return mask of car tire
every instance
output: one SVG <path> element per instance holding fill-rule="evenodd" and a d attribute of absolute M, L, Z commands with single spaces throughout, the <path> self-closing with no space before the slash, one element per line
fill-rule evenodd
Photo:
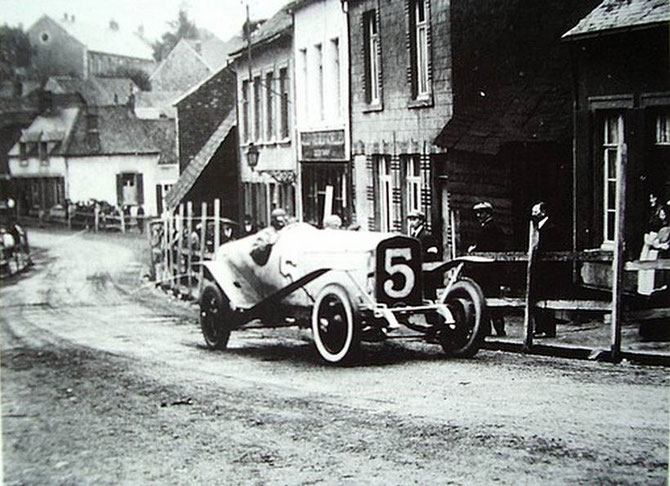
<path fill-rule="evenodd" d="M 326 286 L 318 293 L 312 312 L 312 329 L 313 339 L 318 352 L 325 361 L 331 364 L 340 364 L 350 361 L 358 349 L 360 339 L 357 318 L 358 313 L 347 292 L 341 285 L 331 284 Z"/>
<path fill-rule="evenodd" d="M 203 289 L 200 299 L 200 322 L 203 335 L 208 348 L 221 350 L 226 349 L 232 328 L 233 313 L 228 301 L 223 295 L 220 289 L 215 284 L 206 284 Z"/>
<path fill-rule="evenodd" d="M 444 351 L 448 356 L 461 358 L 474 356 L 482 345 L 486 329 L 484 325 L 485 299 L 482 290 L 476 282 L 464 276 L 452 285 L 445 300 L 447 306 L 456 320 L 455 328 L 444 333 L 440 336 L 439 341 Z"/>

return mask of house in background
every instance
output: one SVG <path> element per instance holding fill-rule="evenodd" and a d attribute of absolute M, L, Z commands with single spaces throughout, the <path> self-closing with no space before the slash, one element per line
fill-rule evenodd
<path fill-rule="evenodd" d="M 439 233 L 440 194 L 434 191 L 434 177 L 431 164 L 432 154 L 438 150 L 432 142 L 452 113 L 451 58 L 449 0 L 406 0 L 399 2 L 382 2 L 375 0 L 353 0 L 349 1 L 348 18 L 351 43 L 351 134 L 353 155 L 356 219 L 361 226 L 370 230 L 407 232 L 406 214 L 417 209 L 426 215 L 428 227 Z"/>
<path fill-rule="evenodd" d="M 138 33 L 123 29 L 118 23 L 112 20 L 107 26 L 93 25 L 77 21 L 74 15 L 66 15 L 58 22 L 45 14 L 26 31 L 34 49 L 33 62 L 35 68 L 42 76 L 61 75 L 84 78 L 112 74 L 119 68 L 135 68 L 150 74 L 155 68 L 152 49 L 149 43 Z"/>
<path fill-rule="evenodd" d="M 10 197 L 16 198 L 15 192 L 9 170 L 9 160 L 8 153 L 11 148 L 18 142 L 21 137 L 23 130 L 28 128 L 38 114 L 39 99 L 36 92 L 29 95 L 20 97 L 0 97 L 0 200 Z"/>
<path fill-rule="evenodd" d="M 296 146 L 299 166 L 302 201 L 302 216 L 305 221 L 321 226 L 325 213 L 338 214 L 347 225 L 352 219 L 352 193 L 350 162 L 349 79 L 349 38 L 347 16 L 344 3 L 338 0 L 303 0 L 293 4 L 293 57 L 295 64 L 295 114 Z"/>
<path fill-rule="evenodd" d="M 24 212 L 36 207 L 45 212 L 58 205 L 64 205 L 66 199 L 75 202 L 93 199 L 119 206 L 130 206 L 133 214 L 141 204 L 147 215 L 157 215 L 162 203 L 158 187 L 174 184 L 178 176 L 178 167 L 175 148 L 175 128 L 173 120 L 139 120 L 127 106 L 87 106 L 89 107 L 54 108 L 37 117 L 9 153 L 10 172 L 16 183 L 19 210 Z"/>
<path fill-rule="evenodd" d="M 63 206 L 67 197 L 66 193 L 67 165 L 65 152 L 80 111 L 77 107 L 51 109 L 35 118 L 27 129 L 23 130 L 20 138 L 8 152 L 9 172 L 14 182 L 14 194 L 19 214 L 27 215 L 32 211 L 46 211 L 55 206 Z"/>
<path fill-rule="evenodd" d="M 212 35 L 206 33 L 206 37 L 202 39 L 181 39 L 162 61 L 151 75 L 150 80 L 153 92 L 160 92 L 165 91 L 183 93 L 226 66 L 228 62 L 228 57 L 233 49 L 238 49 L 242 44 L 239 37 L 233 37 L 230 41 L 225 42 Z"/>
<path fill-rule="evenodd" d="M 177 111 L 173 103 L 180 98 L 183 93 L 175 91 L 136 91 L 134 94 L 134 107 L 135 113 L 138 118 L 148 119 L 167 118 L 176 119 L 177 115 Z"/>
<path fill-rule="evenodd" d="M 239 182 L 237 152 L 237 137 L 235 107 L 235 72 L 226 67 L 217 72 L 194 87 L 176 101 L 178 135 L 179 179 L 165 196 L 168 209 L 174 209 L 183 203 L 192 202 L 195 212 L 199 213 L 202 202 L 213 203 L 216 198 L 222 202 L 221 215 L 233 219 L 237 219 L 239 208 Z"/>
<path fill-rule="evenodd" d="M 547 204 L 562 240 L 554 243 L 566 249 L 571 248 L 572 208 L 572 82 L 570 74 L 571 59 L 569 50 L 561 41 L 561 35 L 587 13 L 597 3 L 593 0 L 566 0 L 559 2 L 538 2 L 531 0 L 483 0 L 475 2 L 459 0 L 450 2 L 447 8 L 434 11 L 439 19 L 448 19 L 447 44 L 441 38 L 434 52 L 449 58 L 441 62 L 448 70 L 434 71 L 435 76 L 448 77 L 453 99 L 450 116 L 434 141 L 442 151 L 431 158 L 436 178 L 434 205 L 439 203 L 443 232 L 443 241 L 447 243 L 451 234 L 457 235 L 453 244 L 457 253 L 464 252 L 475 239 L 479 227 L 471 208 L 477 201 L 487 200 L 494 205 L 496 218 L 508 236 L 507 248 L 527 249 L 528 223 L 532 204 L 543 199 Z M 452 213 L 455 224 L 451 229 Z"/>
<path fill-rule="evenodd" d="M 670 20 L 670 4 L 664 0 L 632 0 L 624 1 L 604 0 L 563 35 L 572 53 L 574 82 L 574 154 L 575 188 L 574 197 L 575 217 L 574 221 L 575 249 L 600 251 L 611 256 L 614 246 L 616 205 L 615 194 L 619 185 L 626 184 L 626 225 L 623 232 L 628 259 L 638 258 L 649 217 L 649 194 L 654 193 L 663 204 L 670 199 L 670 37 L 668 27 Z M 600 287 L 611 287 L 611 263 L 589 263 L 582 266 L 582 277 L 585 284 Z M 617 174 L 617 159 L 625 154 L 627 161 L 627 171 L 623 174 Z"/>
<path fill-rule="evenodd" d="M 44 92 L 50 93 L 50 103 L 55 106 L 78 105 L 98 106 L 125 105 L 132 103 L 132 95 L 140 89 L 130 78 L 111 78 L 90 77 L 85 79 L 68 76 L 53 76 L 48 79 L 43 88 Z"/>
<path fill-rule="evenodd" d="M 271 211 L 276 208 L 282 208 L 292 215 L 299 215 L 301 211 L 293 126 L 293 101 L 291 88 L 294 70 L 292 59 L 292 19 L 288 5 L 283 8 L 252 33 L 250 41 L 251 53 L 244 47 L 231 54 L 234 60 L 232 65 L 237 75 L 237 110 L 239 133 L 239 154 L 243 212 L 250 215 L 255 223 L 264 226 L 268 224 Z M 257 151 L 256 166 L 249 165 L 249 151 Z"/>

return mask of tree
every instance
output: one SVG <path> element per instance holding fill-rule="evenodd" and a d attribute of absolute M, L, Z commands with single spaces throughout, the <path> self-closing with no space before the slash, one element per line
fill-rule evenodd
<path fill-rule="evenodd" d="M 108 73 L 100 77 L 129 78 L 143 91 L 151 91 L 151 87 L 150 76 L 143 70 L 131 67 L 120 66 Z"/>
<path fill-rule="evenodd" d="M 195 24 L 188 18 L 188 14 L 185 10 L 180 9 L 177 20 L 169 21 L 170 30 L 162 35 L 161 40 L 157 41 L 153 44 L 154 58 L 159 62 L 166 57 L 178 42 L 182 39 L 200 39 L 200 34 Z"/>
<path fill-rule="evenodd" d="M 10 27 L 5 24 L 0 27 L 0 79 L 5 80 L 15 79 L 20 72 L 30 69 L 33 50 L 27 35 L 21 28 Z"/>

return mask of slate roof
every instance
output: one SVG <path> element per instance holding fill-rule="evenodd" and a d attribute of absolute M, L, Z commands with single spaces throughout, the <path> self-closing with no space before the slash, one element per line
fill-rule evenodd
<path fill-rule="evenodd" d="M 189 163 L 186 168 L 180 175 L 178 180 L 166 195 L 166 202 L 169 208 L 175 208 L 186 195 L 193 186 L 210 161 L 219 147 L 224 141 L 236 123 L 236 111 L 232 109 L 228 115 L 213 133 L 198 153 Z"/>
<path fill-rule="evenodd" d="M 149 135 L 146 131 L 144 121 L 139 119 L 125 106 L 105 106 L 97 108 L 99 142 L 99 147 L 93 147 L 89 145 L 89 140 L 87 136 L 87 116 L 84 112 L 78 117 L 70 144 L 66 151 L 68 155 L 105 155 L 128 154 L 148 154 L 161 152 L 160 148 Z"/>
<path fill-rule="evenodd" d="M 270 41 L 283 34 L 288 32 L 292 29 L 293 21 L 291 12 L 296 2 L 290 2 L 285 5 L 272 17 L 263 23 L 259 28 L 252 32 L 251 37 L 251 45 L 254 46 Z M 238 47 L 235 51 L 231 52 L 231 56 L 237 56 L 242 55 L 246 47 L 246 42 L 242 38 L 242 45 Z"/>
<path fill-rule="evenodd" d="M 108 25 L 103 26 L 91 24 L 77 20 L 73 21 L 62 19 L 57 23 L 73 37 L 85 45 L 91 51 L 92 51 L 148 60 L 153 61 L 153 51 L 150 45 L 138 34 L 134 32 L 126 30 L 121 25 L 117 30 L 113 29 Z"/>
<path fill-rule="evenodd" d="M 158 163 L 161 164 L 178 164 L 178 159 L 176 145 L 176 121 L 173 119 L 150 119 L 148 120 L 142 120 L 146 134 L 155 146 L 160 148 L 161 152 Z"/>
<path fill-rule="evenodd" d="M 122 104 L 127 104 L 130 94 L 134 91 L 139 91 L 139 87 L 129 78 L 112 78 L 92 77 L 88 79 L 83 79 L 66 76 L 53 76 L 48 79 L 44 89 L 55 94 L 79 94 L 89 106 L 104 106 Z"/>
<path fill-rule="evenodd" d="M 574 27 L 564 34 L 562 38 L 572 38 L 586 36 L 611 31 L 636 27 L 645 27 L 670 23 L 670 1 L 666 0 L 604 0 Z"/>

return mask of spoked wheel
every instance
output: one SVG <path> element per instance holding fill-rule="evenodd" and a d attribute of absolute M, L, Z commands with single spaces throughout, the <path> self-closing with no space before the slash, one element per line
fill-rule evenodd
<path fill-rule="evenodd" d="M 482 290 L 477 283 L 468 278 L 461 278 L 451 288 L 446 299 L 446 303 L 455 320 L 455 328 L 445 332 L 440 337 L 440 342 L 446 355 L 456 357 L 470 357 L 476 354 L 482 344 L 485 332 L 484 325 L 484 317 L 485 301 Z"/>
<path fill-rule="evenodd" d="M 227 301 L 218 287 L 212 284 L 207 284 L 204 288 L 200 300 L 200 322 L 203 335 L 208 348 L 221 350 L 226 349 L 232 328 L 233 313 Z"/>
<path fill-rule="evenodd" d="M 317 298 L 312 313 L 312 330 L 314 342 L 319 353 L 325 361 L 336 364 L 345 362 L 351 358 L 359 344 L 359 335 L 355 320 L 355 310 L 345 289 L 338 285 L 332 284 L 323 288 Z"/>

